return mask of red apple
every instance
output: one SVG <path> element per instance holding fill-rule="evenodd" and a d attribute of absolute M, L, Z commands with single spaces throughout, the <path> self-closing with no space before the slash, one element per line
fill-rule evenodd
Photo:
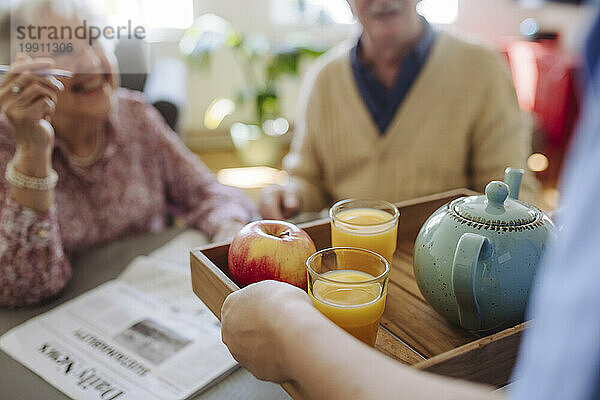
<path fill-rule="evenodd" d="M 264 220 L 250 223 L 240 230 L 233 240 L 229 248 L 228 257 L 229 270 L 232 277 L 239 285 L 244 286 L 260 281 L 271 279 L 285 282 L 307 290 L 307 277 L 305 263 L 309 256 L 316 252 L 315 246 L 309 235 L 303 230 L 288 222 L 271 220 Z"/>

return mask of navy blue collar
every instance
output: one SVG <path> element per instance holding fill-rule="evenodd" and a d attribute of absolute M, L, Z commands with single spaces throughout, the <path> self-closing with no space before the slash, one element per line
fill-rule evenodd
<path fill-rule="evenodd" d="M 387 128 L 409 91 L 426 61 L 435 41 L 436 34 L 428 23 L 423 19 L 424 30 L 422 36 L 405 57 L 400 68 L 393 89 L 388 89 L 380 82 L 360 58 L 360 50 L 361 44 L 360 37 L 350 54 L 352 68 L 357 87 L 373 119 L 379 130 L 380 134 L 384 134 Z"/>

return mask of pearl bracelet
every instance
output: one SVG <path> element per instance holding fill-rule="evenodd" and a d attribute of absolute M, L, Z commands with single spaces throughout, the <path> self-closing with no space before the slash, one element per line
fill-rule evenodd
<path fill-rule="evenodd" d="M 58 180 L 58 175 L 54 169 L 50 170 L 50 175 L 44 178 L 40 178 L 28 176 L 21 173 L 14 168 L 13 161 L 10 161 L 7 165 L 5 176 L 6 180 L 12 185 L 22 189 L 39 190 L 39 191 L 50 190 L 56 187 Z"/>

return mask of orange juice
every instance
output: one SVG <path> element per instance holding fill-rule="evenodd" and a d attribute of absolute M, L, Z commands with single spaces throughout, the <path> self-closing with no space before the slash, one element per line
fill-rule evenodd
<path fill-rule="evenodd" d="M 358 339 L 371 346 L 375 345 L 380 318 L 385 308 L 386 296 L 382 282 L 374 282 L 359 284 L 358 282 L 372 280 L 373 276 L 364 272 L 352 270 L 333 270 L 320 275 L 325 278 L 337 281 L 316 280 L 313 285 L 309 285 L 309 293 L 316 308 L 333 322 Z"/>
<path fill-rule="evenodd" d="M 335 219 L 331 224 L 332 234 L 332 247 L 354 247 L 361 248 L 373 251 L 381 255 L 387 259 L 390 264 L 392 263 L 392 257 L 396 248 L 398 219 L 386 211 L 372 208 L 355 208 L 353 209 L 343 210 L 336 214 Z"/>

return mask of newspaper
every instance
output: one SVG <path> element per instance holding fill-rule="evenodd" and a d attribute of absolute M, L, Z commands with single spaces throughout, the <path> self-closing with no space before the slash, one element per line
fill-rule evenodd
<path fill-rule="evenodd" d="M 68 396 L 81 400 L 184 399 L 192 396 L 232 371 L 237 365 L 220 339 L 220 325 L 204 304 L 197 299 L 191 291 L 188 265 L 167 255 L 180 254 L 176 250 L 194 235 L 184 234 L 166 247 L 146 257 L 139 257 L 127 268 L 119 279 L 108 282 L 74 299 L 13 329 L 0 338 L 0 348 Z M 189 247 L 184 250 L 189 255 Z"/>
<path fill-rule="evenodd" d="M 119 279 L 144 292 L 158 299 L 170 307 L 173 312 L 188 314 L 190 319 L 198 322 L 219 325 L 219 321 L 212 313 L 197 297 L 192 290 L 190 264 L 190 249 L 207 242 L 206 236 L 196 231 L 190 230 L 179 235 L 164 246 L 154 251 L 146 257 L 142 256 L 135 259 L 120 275 Z"/>

